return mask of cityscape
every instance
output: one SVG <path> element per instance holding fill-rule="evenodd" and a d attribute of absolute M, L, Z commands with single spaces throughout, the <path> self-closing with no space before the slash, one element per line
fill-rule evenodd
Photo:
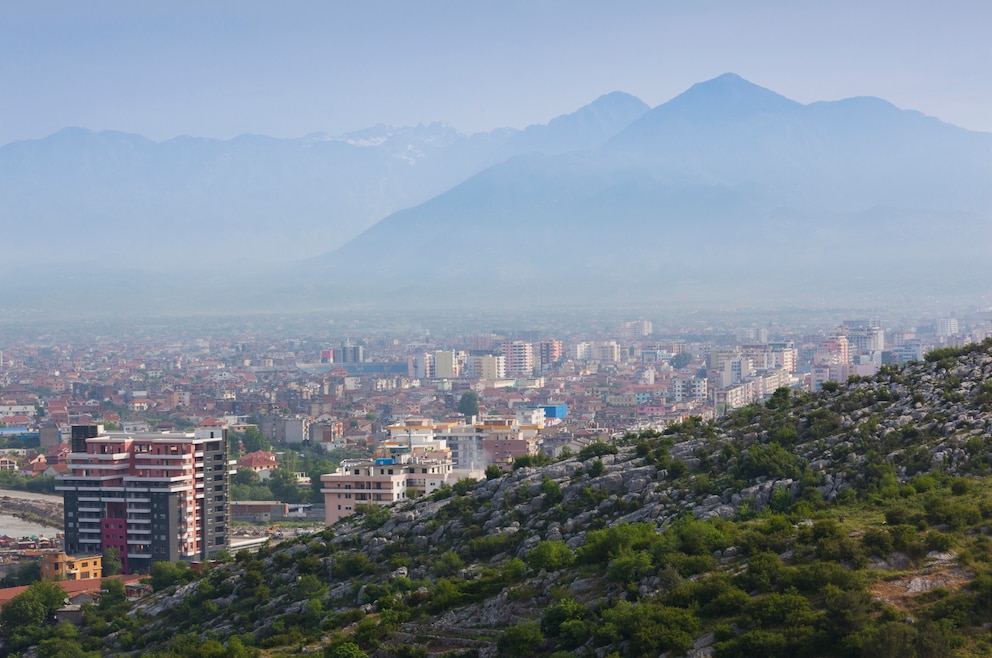
<path fill-rule="evenodd" d="M 992 653 L 992 95 L 988 72 L 992 4 L 972 2 L 597 2 L 589 0 L 233 3 L 39 0 L 0 8 L 0 658 L 795 658 L 978 658 Z"/>
<path fill-rule="evenodd" d="M 959 317 L 943 317 L 906 327 L 886 324 L 879 318 L 843 319 L 835 326 L 791 330 L 775 322 L 741 327 L 709 325 L 684 334 L 643 319 L 622 321 L 588 334 L 574 327 L 468 334 L 418 333 L 288 337 L 217 329 L 211 338 L 187 338 L 164 332 L 138 340 L 107 337 L 91 342 L 6 342 L 0 354 L 0 431 L 8 446 L 2 450 L 2 469 L 23 475 L 55 477 L 55 490 L 65 498 L 65 548 L 71 553 L 102 553 L 112 546 L 120 555 L 124 572 L 147 572 L 153 559 L 205 559 L 230 548 L 230 521 L 248 518 L 290 518 L 290 504 L 299 516 L 333 524 L 367 503 L 386 504 L 431 493 L 464 478 L 483 479 L 491 466 L 509 473 L 518 458 L 541 455 L 554 459 L 630 432 L 665 429 L 694 417 L 708 422 L 743 407 L 764 402 L 779 388 L 814 392 L 838 383 L 875 376 L 881 368 L 919 361 L 935 349 L 981 343 L 992 336 L 992 312 L 975 312 Z M 99 525 L 110 519 L 159 520 L 150 506 L 155 486 L 132 508 L 128 491 L 170 475 L 173 469 L 194 477 L 182 491 L 203 490 L 164 525 L 128 525 L 126 532 L 110 533 Z M 288 477 L 300 490 L 274 502 L 249 500 L 250 484 L 261 484 L 276 475 Z M 125 489 L 88 507 L 82 500 L 93 486 Z M 178 461 L 149 469 L 141 459 L 148 452 Z M 303 471 L 304 450 L 325 456 Z M 206 449 L 200 443 L 216 433 L 226 445 Z M 171 510 L 178 505 L 167 497 L 160 507 Z M 103 454 L 120 455 L 106 466 Z"/>

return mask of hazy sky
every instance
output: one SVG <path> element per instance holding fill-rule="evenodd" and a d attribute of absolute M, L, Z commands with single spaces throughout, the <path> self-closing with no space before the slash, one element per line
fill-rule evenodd
<path fill-rule="evenodd" d="M 42 137 L 69 125 L 136 132 L 159 140 L 182 134 L 224 138 L 247 132 L 292 138 L 316 131 L 337 134 L 381 123 L 404 125 L 441 120 L 465 132 L 545 122 L 613 90 L 627 91 L 655 107 L 697 82 L 730 71 L 803 103 L 871 94 L 967 128 L 992 132 L 992 3 L 984 1 L 834 0 L 829 2 L 710 0 L 591 2 L 572 0 L 425 1 L 419 0 L 232 2 L 169 0 L 164 2 L 79 0 L 15 2 L 0 2 L 0 142 Z"/>

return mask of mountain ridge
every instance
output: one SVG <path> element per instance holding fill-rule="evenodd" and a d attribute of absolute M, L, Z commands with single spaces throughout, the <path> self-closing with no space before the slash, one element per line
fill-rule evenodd
<path fill-rule="evenodd" d="M 52 263 L 93 264 L 101 251 L 110 250 L 130 264 L 154 269 L 178 252 L 193 256 L 209 269 L 215 261 L 214 244 L 226 244 L 234 260 L 292 262 L 339 245 L 390 212 L 425 201 L 492 163 L 530 149 L 581 150 L 613 135 L 637 110 L 638 100 L 626 95 L 610 100 L 605 96 L 571 114 L 555 118 L 554 127 L 534 126 L 513 144 L 511 138 L 524 132 L 505 129 L 466 135 L 441 122 L 398 128 L 379 126 L 334 137 L 313 134 L 291 140 L 247 133 L 228 140 L 181 136 L 158 142 L 136 134 L 68 127 L 39 140 L 19 140 L 0 147 L 0 215 L 9 229 L 9 238 L 25 247 L 4 261 L 13 277 L 18 267 L 42 258 Z M 195 235 L 182 235 L 196 227 Z"/>
<path fill-rule="evenodd" d="M 985 182 L 992 179 L 992 135 L 972 133 L 872 98 L 802 105 L 729 74 L 699 85 L 642 115 L 595 151 L 542 157 L 530 153 L 494 165 L 426 203 L 390 216 L 337 250 L 314 261 L 314 266 L 334 272 L 334 262 L 347 269 L 375 262 L 367 277 L 386 286 L 400 278 L 455 295 L 454 283 L 470 280 L 488 295 L 519 295 L 519 281 L 527 278 L 546 287 L 605 294 L 611 288 L 650 283 L 678 287 L 681 281 L 711 274 L 745 290 L 767 291 L 774 260 L 756 264 L 751 256 L 771 242 L 796 246 L 777 253 L 779 272 L 804 267 L 810 280 L 821 282 L 818 291 L 837 296 L 844 287 L 822 285 L 870 261 L 908 286 L 927 285 L 912 261 L 931 262 L 933 253 L 954 254 L 971 263 L 977 241 L 992 239 L 992 194 Z M 390 256 L 403 251 L 422 255 L 454 236 L 477 253 L 500 255 L 498 261 L 451 253 L 442 262 L 422 257 L 409 271 Z M 902 227 L 894 219 L 865 225 L 865 212 L 875 207 L 904 208 Z M 665 252 L 664 261 L 654 256 L 652 245 L 691 244 L 706 236 L 704 252 Z M 494 226 L 529 248 L 502 251 L 493 235 Z M 747 110 L 740 114 L 719 101 L 727 96 Z M 833 266 L 825 269 L 819 252 L 831 252 Z M 767 217 L 792 214 L 791 222 L 768 222 Z M 939 232 L 922 220 L 927 216 L 944 226 Z M 981 269 L 970 272 L 973 281 L 985 275 Z M 860 235 L 853 245 L 844 235 Z"/>
<path fill-rule="evenodd" d="M 879 299 L 908 290 L 927 298 L 944 290 L 973 295 L 990 271 L 980 260 L 981 245 L 992 239 L 992 134 L 970 132 L 870 97 L 799 104 L 730 73 L 696 86 L 650 110 L 634 97 L 615 91 L 543 126 L 465 136 L 441 122 L 408 128 L 375 127 L 337 137 L 311 135 L 294 141 L 247 135 L 223 142 L 184 136 L 161 142 L 71 128 L 45 144 L 16 143 L 0 148 L 0 217 L 6 218 L 7 239 L 18 246 L 1 265 L 23 299 L 92 294 L 93 287 L 113 290 L 104 278 L 66 280 L 57 269 L 114 265 L 147 271 L 146 290 L 179 259 L 197 262 L 198 274 L 182 285 L 196 289 L 208 269 L 220 275 L 205 292 L 234 300 L 243 308 L 264 308 L 288 298 L 305 307 L 360 303 L 432 303 L 451 295 L 540 303 L 540 289 L 557 290 L 560 303 L 579 303 L 595 297 L 648 295 L 655 304 L 673 295 L 681 301 L 780 296 L 791 304 L 811 295 L 838 303 L 865 295 Z M 868 209 L 903 208 L 902 216 L 864 222 Z M 61 152 L 76 141 L 91 145 L 103 140 L 116 146 Z M 938 281 L 913 262 L 943 273 Z M 751 109 L 736 115 L 733 103 Z M 11 156 L 29 150 L 35 159 Z"/>

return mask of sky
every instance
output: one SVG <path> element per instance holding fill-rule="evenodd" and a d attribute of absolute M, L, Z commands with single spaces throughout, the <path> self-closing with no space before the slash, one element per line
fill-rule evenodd
<path fill-rule="evenodd" d="M 0 2 L 0 143 L 43 137 L 68 126 L 138 133 L 159 141 L 182 135 L 227 139 L 244 132 L 294 138 L 318 131 L 336 135 L 382 123 L 397 126 L 443 121 L 466 133 L 547 122 L 614 90 L 629 92 L 654 107 L 697 83 L 729 71 L 802 103 L 874 95 L 968 129 L 992 132 L 992 3 L 981 0 L 899 1 L 713 0 L 590 2 L 584 0 L 478 1 L 399 0 L 262 2 L 91 0 Z"/>

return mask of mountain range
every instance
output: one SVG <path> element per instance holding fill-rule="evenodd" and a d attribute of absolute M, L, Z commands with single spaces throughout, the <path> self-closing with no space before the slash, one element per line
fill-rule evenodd
<path fill-rule="evenodd" d="M 521 131 L 506 129 L 466 136 L 442 124 L 396 129 L 381 126 L 338 137 L 313 135 L 291 141 L 248 135 L 225 141 L 180 137 L 160 144 L 135 135 L 67 129 L 42 140 L 12 143 L 0 148 L 0 212 L 9 241 L 22 246 L 8 255 L 7 265 L 75 264 L 73 278 L 91 289 L 113 284 L 120 267 L 129 267 L 142 292 L 156 288 L 156 278 L 140 272 L 197 268 L 196 293 L 208 297 L 220 291 L 237 306 L 264 306 L 271 297 L 306 306 L 377 301 L 422 303 L 475 295 L 491 304 L 586 301 L 757 300 L 801 303 L 811 297 L 885 299 L 897 295 L 941 295 L 982 291 L 989 269 L 984 252 L 992 237 L 992 134 L 971 132 L 872 97 L 801 104 L 730 74 L 700 83 L 653 110 L 627 93 L 610 93 L 575 112 Z M 275 264 L 262 279 L 246 280 L 240 263 Z M 219 277 L 203 291 L 204 271 Z"/>
<path fill-rule="evenodd" d="M 126 263 L 148 264 L 183 256 L 195 258 L 207 269 L 220 252 L 236 260 L 247 255 L 256 262 L 287 262 L 318 255 L 338 247 L 392 212 L 427 200 L 490 165 L 525 152 L 554 152 L 597 147 L 648 109 L 640 100 L 615 92 L 570 115 L 521 131 L 506 129 L 466 136 L 441 123 L 404 128 L 380 126 L 336 137 L 316 133 L 299 139 L 280 139 L 248 134 L 225 141 L 184 136 L 158 143 L 138 135 L 67 128 L 44 139 L 15 142 L 0 148 L 0 213 L 8 238 L 26 249 L 10 255 L 50 263 L 94 263 L 109 256 Z"/>

